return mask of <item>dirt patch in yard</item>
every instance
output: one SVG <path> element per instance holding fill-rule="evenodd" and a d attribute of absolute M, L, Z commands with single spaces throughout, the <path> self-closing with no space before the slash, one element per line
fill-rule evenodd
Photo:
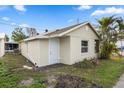
<path fill-rule="evenodd" d="M 42 82 L 43 83 L 49 88 L 54 88 L 56 85 L 57 81 L 57 77 L 53 75 L 52 76 L 48 76 L 47 79 Z"/>
<path fill-rule="evenodd" d="M 44 81 L 44 84 L 48 86 L 46 87 L 49 87 L 54 88 L 52 87 L 59 88 L 89 88 L 87 87 L 92 88 L 101 88 L 103 87 L 99 85 L 91 82 L 88 82 L 83 78 L 77 76 L 65 75 L 60 75 L 58 76 L 50 76 L 47 78 L 48 79 Z"/>
<path fill-rule="evenodd" d="M 34 84 L 34 79 L 33 78 L 29 78 L 25 80 L 22 80 L 19 85 L 20 86 L 30 86 Z"/>
<path fill-rule="evenodd" d="M 81 77 L 67 75 L 60 75 L 57 79 L 57 83 L 55 87 L 58 88 L 79 88 L 87 86 L 86 85 L 86 84 L 85 80 L 80 78 Z"/>

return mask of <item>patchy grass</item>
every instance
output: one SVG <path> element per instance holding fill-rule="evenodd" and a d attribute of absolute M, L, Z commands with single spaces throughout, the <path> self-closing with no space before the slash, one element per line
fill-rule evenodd
<path fill-rule="evenodd" d="M 57 74 L 57 72 L 61 73 L 62 74 L 68 74 L 81 77 L 86 79 L 86 80 L 90 82 L 94 82 L 100 85 L 100 86 L 107 87 L 113 87 L 116 83 L 121 75 L 124 71 L 124 63 L 111 60 L 101 60 L 100 65 L 96 67 L 92 68 L 80 68 L 79 66 L 79 68 L 72 66 L 67 66 L 60 68 L 56 69 L 52 69 L 50 72 L 50 74 Z"/>
<path fill-rule="evenodd" d="M 30 77 L 32 77 L 34 79 L 35 83 L 32 85 L 27 87 L 45 87 L 44 83 L 43 85 L 42 82 L 42 81 L 44 77 L 46 75 L 39 72 L 35 72 L 31 70 L 23 69 L 23 65 L 25 65 L 32 66 L 32 65 L 31 63 L 26 61 L 26 60 L 23 56 L 19 55 L 8 54 L 4 56 L 0 61 L 1 62 L 3 62 L 6 66 L 8 69 L 8 74 L 4 76 L 0 77 L 0 87 L 20 87 L 19 84 L 22 80 L 27 79 Z M 26 87 L 25 85 L 24 87 Z"/>
<path fill-rule="evenodd" d="M 55 75 L 55 76 L 62 75 L 66 75 L 66 74 L 74 76 L 79 76 L 80 78 L 84 78 L 89 82 L 94 82 L 99 85 L 105 87 L 113 87 L 116 83 L 121 75 L 124 71 L 124 58 L 118 59 L 120 58 L 115 58 L 115 57 L 110 60 L 100 60 L 100 64 L 98 66 L 94 67 L 95 66 L 88 67 L 84 67 L 86 65 L 87 66 L 89 66 L 90 64 L 85 62 L 85 65 L 84 64 L 83 62 L 80 62 L 81 67 L 80 65 L 79 67 L 74 65 L 71 66 L 67 65 L 58 67 L 54 67 L 49 69 L 38 72 L 35 72 L 31 70 L 21 69 L 19 69 L 23 67 L 23 65 L 33 66 L 32 65 L 31 63 L 26 61 L 26 60 L 23 56 L 19 55 L 6 54 L 0 61 L 1 62 L 3 62 L 5 66 L 5 70 L 4 70 L 6 74 L 5 75 L 0 77 L 0 87 L 21 87 L 19 84 L 22 80 L 28 79 L 30 77 L 34 79 L 34 84 L 28 87 L 38 87 L 36 88 L 43 87 L 47 87 L 47 86 L 43 84 L 43 81 L 50 76 Z M 7 70 L 6 70 L 6 68 L 7 66 Z M 22 86 L 25 87 L 27 86 Z"/>

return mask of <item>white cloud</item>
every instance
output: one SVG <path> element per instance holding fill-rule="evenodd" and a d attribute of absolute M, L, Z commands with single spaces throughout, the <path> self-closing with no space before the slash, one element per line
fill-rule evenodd
<path fill-rule="evenodd" d="M 17 25 L 17 24 L 13 22 L 13 23 L 10 24 L 12 25 Z"/>
<path fill-rule="evenodd" d="M 1 19 L 5 21 L 9 21 L 11 19 L 8 17 L 2 17 Z"/>
<path fill-rule="evenodd" d="M 70 23 L 74 21 L 73 19 L 70 19 L 66 22 Z"/>
<path fill-rule="evenodd" d="M 77 8 L 79 10 L 88 10 L 92 8 L 92 6 L 86 5 L 82 5 Z"/>
<path fill-rule="evenodd" d="M 24 23 L 22 24 L 21 24 L 18 26 L 25 27 L 29 27 L 29 25 Z"/>
<path fill-rule="evenodd" d="M 111 7 L 107 7 L 109 8 L 105 8 L 104 10 L 97 10 L 95 11 L 91 14 L 92 16 L 105 14 L 120 14 L 124 13 L 124 8 L 119 8 Z"/>
<path fill-rule="evenodd" d="M 27 10 L 24 5 L 15 5 L 14 8 L 19 11 L 24 12 Z"/>

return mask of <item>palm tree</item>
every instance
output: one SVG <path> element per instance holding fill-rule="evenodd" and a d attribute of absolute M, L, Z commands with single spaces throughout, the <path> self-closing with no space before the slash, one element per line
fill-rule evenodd
<path fill-rule="evenodd" d="M 116 16 L 111 16 L 109 17 L 104 17 L 102 18 L 103 19 L 97 20 L 99 24 L 100 32 L 101 39 L 100 48 L 100 57 L 103 58 L 109 58 L 110 55 L 115 47 L 115 43 L 117 38 L 115 27 L 116 29 L 116 25 L 115 25 L 117 18 L 114 17 Z"/>
<path fill-rule="evenodd" d="M 106 40 L 111 40 L 109 39 L 113 37 L 110 35 L 114 32 L 111 31 L 114 31 L 115 27 L 114 25 L 116 21 L 117 18 L 113 17 L 115 16 L 112 16 L 108 17 L 104 17 L 102 18 L 103 19 L 97 20 L 99 24 L 99 28 L 101 31 L 101 35 L 100 33 L 102 41 L 103 39 Z"/>

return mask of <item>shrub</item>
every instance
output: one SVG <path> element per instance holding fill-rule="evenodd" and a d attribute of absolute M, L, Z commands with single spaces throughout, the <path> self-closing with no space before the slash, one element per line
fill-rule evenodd
<path fill-rule="evenodd" d="M 109 59 L 111 54 L 112 54 L 112 52 L 116 50 L 116 46 L 114 43 L 112 43 L 105 41 L 107 42 L 103 42 L 102 46 L 100 48 L 100 58 L 103 59 Z M 116 52 L 117 52 L 118 51 L 116 51 Z"/>
<path fill-rule="evenodd" d="M 1 76 L 0 79 L 0 88 L 12 88 L 19 87 L 17 86 L 22 79 L 21 75 L 15 74 L 9 74 L 8 76 L 8 74 L 5 76 Z"/>
<path fill-rule="evenodd" d="M 7 67 L 6 67 L 4 62 L 0 61 L 0 76 L 4 76 L 8 74 L 8 71 Z"/>
<path fill-rule="evenodd" d="M 84 60 L 74 64 L 73 66 L 75 67 L 84 68 L 92 68 L 93 66 L 92 62 L 90 61 L 92 60 L 85 59 Z"/>
<path fill-rule="evenodd" d="M 73 66 L 75 67 L 82 68 L 93 68 L 95 66 L 99 65 L 99 60 L 96 58 L 93 58 L 89 59 L 84 59 L 84 60 L 74 64 Z"/>

